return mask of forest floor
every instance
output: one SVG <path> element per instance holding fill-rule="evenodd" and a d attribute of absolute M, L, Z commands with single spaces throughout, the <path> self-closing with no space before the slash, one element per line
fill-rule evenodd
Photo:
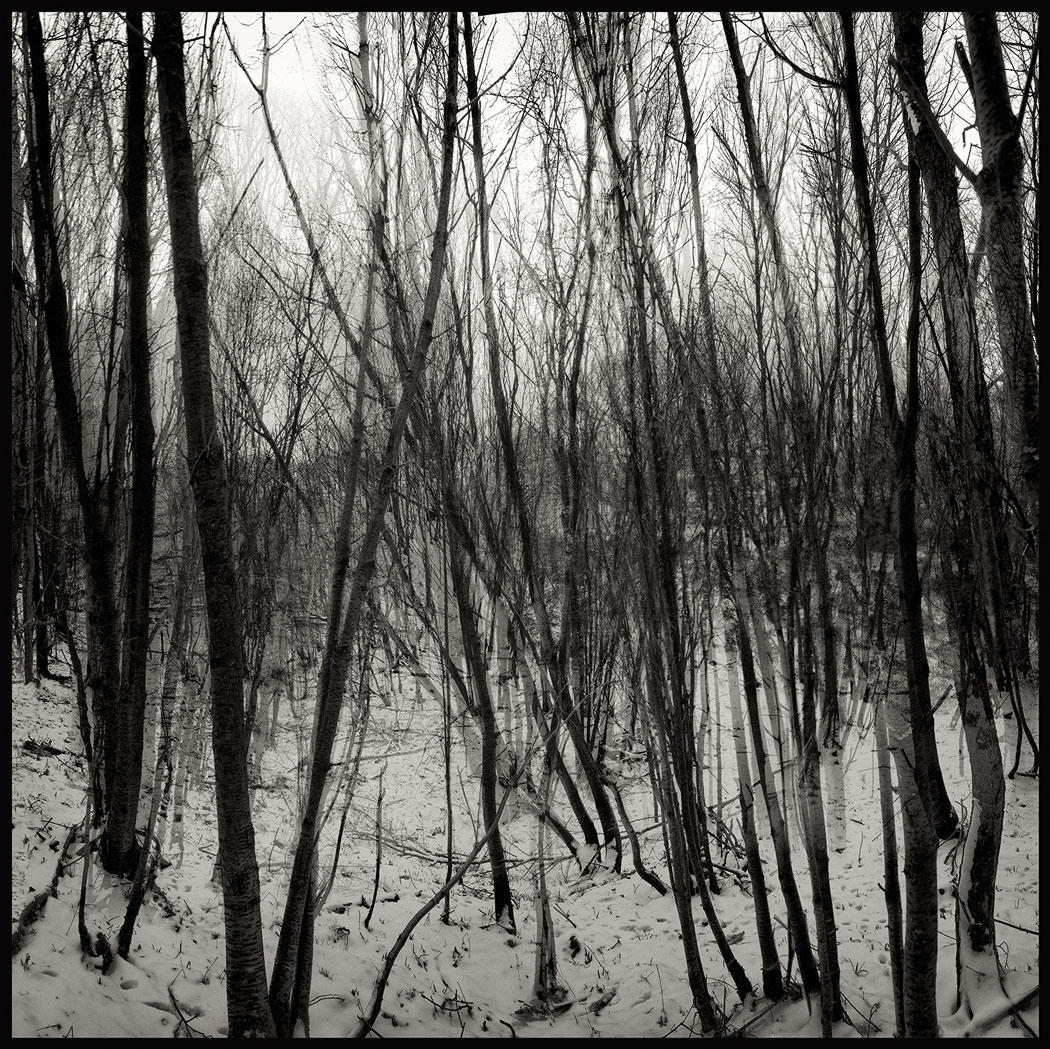
<path fill-rule="evenodd" d="M 84 814 L 86 774 L 72 688 L 48 680 L 39 685 L 12 684 L 12 929 L 28 903 L 55 878 L 55 891 L 12 960 L 12 1036 L 17 1037 L 221 1037 L 227 1035 L 221 891 L 211 879 L 217 847 L 211 774 L 187 798 L 182 848 L 166 836 L 166 860 L 141 912 L 130 957 L 101 974 L 101 960 L 81 955 L 76 916 L 83 870 L 83 838 L 64 843 Z M 511 803 L 503 820 L 515 898 L 517 935 L 492 924 L 488 864 L 479 861 L 452 894 L 451 923 L 442 924 L 440 905 L 424 918 L 397 959 L 375 1031 L 385 1037 L 685 1037 L 697 1034 L 673 898 L 660 896 L 637 876 L 598 869 L 581 876 L 557 839 L 548 844 L 547 888 L 557 939 L 558 973 L 568 993 L 552 1015 L 530 1011 L 534 966 L 536 817 Z M 357 1025 L 386 952 L 417 909 L 445 882 L 445 787 L 440 714 L 431 699 L 402 694 L 374 711 L 333 888 L 316 921 L 311 1036 L 344 1037 Z M 840 751 L 844 807 L 830 816 L 831 870 L 843 992 L 849 1022 L 836 1025 L 836 1037 L 893 1037 L 894 1023 L 884 898 L 878 787 L 869 708 L 861 707 Z M 998 873 L 997 934 L 1006 994 L 1018 999 L 1038 983 L 1039 779 L 1020 776 L 1007 783 L 1006 815 Z M 254 812 L 267 962 L 273 964 L 294 846 L 299 732 L 309 721 L 300 706 L 283 712 L 277 747 L 267 752 Z M 1023 1025 L 999 1010 L 1002 999 L 994 987 L 970 1016 L 956 1010 L 955 906 L 952 894 L 955 842 L 940 847 L 941 937 L 938 997 L 943 1034 L 1017 1037 L 1038 1029 L 1038 998 L 1022 1012 Z M 738 1003 L 696 900 L 694 910 L 708 983 L 734 1029 L 756 1037 L 820 1036 L 819 1015 L 802 998 L 770 1007 L 761 997 Z M 726 876 L 715 904 L 729 939 L 753 984 L 762 977 L 748 882 Z M 644 759 L 615 768 L 647 862 L 668 880 Z M 969 767 L 952 697 L 935 717 L 948 792 L 963 815 L 970 810 Z M 87 882 L 87 926 L 116 944 L 128 886 L 93 864 Z M 466 772 L 461 738 L 453 752 L 454 853 L 461 860 L 474 844 L 480 822 L 477 781 Z M 383 848 L 378 897 L 369 929 L 364 923 L 376 873 L 376 793 L 384 767 Z M 773 915 L 785 914 L 766 833 L 763 846 Z M 796 876 L 811 915 L 805 855 L 795 823 Z M 1000 718 L 998 725 L 1009 769 L 1017 724 Z M 786 932 L 776 927 L 782 961 L 788 958 Z M 735 784 L 735 762 L 727 755 L 724 776 Z M 26 749 L 27 740 L 62 752 Z M 743 867 L 730 853 L 726 867 Z"/>

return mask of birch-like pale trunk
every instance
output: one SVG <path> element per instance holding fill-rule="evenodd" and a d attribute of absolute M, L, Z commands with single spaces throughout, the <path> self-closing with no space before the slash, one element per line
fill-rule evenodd
<path fill-rule="evenodd" d="M 904 948 L 903 943 L 903 920 L 900 889 L 897 829 L 890 754 L 886 724 L 885 700 L 879 698 L 875 704 L 874 737 L 877 762 L 879 797 L 882 828 L 884 881 L 883 890 L 886 903 L 888 936 L 891 965 L 891 978 L 895 1009 L 894 1019 L 896 1038 L 905 1038 L 903 987 Z"/>

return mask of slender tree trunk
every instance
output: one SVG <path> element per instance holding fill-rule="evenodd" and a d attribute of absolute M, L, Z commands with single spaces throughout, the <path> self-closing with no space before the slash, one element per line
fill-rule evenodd
<path fill-rule="evenodd" d="M 833 902 L 830 882 L 816 715 L 816 670 L 813 639 L 813 627 L 807 591 L 803 599 L 804 606 L 802 620 L 798 625 L 799 665 L 802 688 L 803 746 L 799 785 L 804 814 L 803 822 L 807 856 L 809 863 L 818 953 L 821 975 L 821 1024 L 824 1037 L 831 1037 L 833 1023 L 843 1019 L 840 989 L 840 976 Z"/>
<path fill-rule="evenodd" d="M 975 566 L 964 555 L 954 567 L 945 558 L 944 569 L 949 635 L 957 650 L 956 689 L 973 790 L 973 807 L 963 846 L 956 899 L 957 961 L 957 982 L 960 1009 L 972 1020 L 974 1011 L 996 985 L 1002 995 L 1002 974 L 995 929 L 995 892 L 1005 804 L 1005 784 L 1003 763 L 987 676 L 977 641 Z"/>
<path fill-rule="evenodd" d="M 841 17 L 846 63 L 845 86 L 852 144 L 852 164 L 867 262 L 867 279 L 871 298 L 873 327 L 884 419 L 896 454 L 895 520 L 897 536 L 896 570 L 912 707 L 911 718 L 919 764 L 915 771 L 918 783 L 940 838 L 949 838 L 958 831 L 958 818 L 945 789 L 936 750 L 929 692 L 929 672 L 921 614 L 922 587 L 917 561 L 917 536 L 915 528 L 915 443 L 919 412 L 917 367 L 918 313 L 913 302 L 909 324 L 909 391 L 905 417 L 903 421 L 897 409 L 894 379 L 890 359 L 875 227 L 868 178 L 867 150 L 864 141 L 852 15 L 844 12 Z M 918 272 L 913 273 L 913 296 L 917 295 Z"/>
<path fill-rule="evenodd" d="M 728 694 L 740 792 L 742 830 L 747 865 L 755 911 L 756 929 L 762 961 L 763 993 L 770 1001 L 780 1001 L 784 996 L 785 988 L 771 920 L 764 870 L 762 864 L 755 824 L 754 800 L 746 732 L 741 705 L 738 656 L 731 632 L 725 632 L 725 647 L 728 681 Z"/>
<path fill-rule="evenodd" d="M 128 76 L 126 81 L 124 207 L 126 212 L 124 254 L 127 279 L 127 346 L 131 384 L 132 453 L 131 510 L 128 524 L 122 629 L 122 651 L 117 730 L 118 737 L 117 766 L 106 829 L 101 848 L 105 869 L 134 874 L 139 865 L 135 829 L 141 785 L 150 613 L 149 603 L 154 523 L 153 427 L 151 406 L 148 316 L 150 257 L 147 190 L 148 166 L 146 127 L 147 75 L 140 13 L 128 14 Z"/>
<path fill-rule="evenodd" d="M 904 837 L 905 902 L 906 910 L 903 975 L 903 1027 L 907 1038 L 936 1037 L 938 1032 L 936 990 L 938 946 L 937 837 L 916 778 L 917 757 L 910 717 L 909 688 L 899 669 L 899 660 L 894 659 L 888 672 L 887 731 L 890 751 L 896 764 Z"/>
<path fill-rule="evenodd" d="M 473 604 L 470 598 L 469 584 L 464 572 L 461 552 L 453 545 L 450 554 L 450 573 L 457 604 L 465 652 L 477 699 L 482 737 L 482 756 L 481 785 L 483 816 L 486 827 L 495 825 L 489 838 L 488 847 L 493 884 L 495 922 L 512 933 L 515 929 L 513 904 L 502 841 L 496 814 L 498 809 L 496 755 L 498 731 L 485 659 L 482 654 Z"/>
<path fill-rule="evenodd" d="M 934 1036 L 937 1030 L 936 991 L 937 934 L 936 861 L 937 838 L 956 834 L 959 821 L 945 791 L 936 750 L 921 609 L 921 582 L 917 562 L 917 537 L 915 527 L 915 438 L 918 420 L 918 271 L 915 260 L 917 229 L 912 234 L 912 300 L 909 318 L 908 402 L 904 421 L 898 413 L 889 351 L 878 260 L 876 234 L 868 184 L 868 162 L 864 140 L 852 14 L 841 13 L 846 68 L 845 85 L 852 144 L 852 165 L 865 247 L 883 414 L 896 456 L 896 486 L 894 503 L 897 546 L 896 569 L 907 671 L 907 729 L 896 707 L 895 675 L 891 670 L 891 703 L 890 736 L 897 764 L 904 824 L 907 883 L 907 934 L 904 979 L 905 1030 L 908 1037 Z M 915 165 L 911 165 L 909 192 L 912 214 L 917 187 Z M 909 733 L 911 746 L 904 752 L 904 732 Z"/>
<path fill-rule="evenodd" d="M 961 1008 L 972 1018 L 985 999 L 987 982 L 993 981 L 1002 993 L 1002 970 L 998 955 L 995 916 L 996 883 L 1005 807 L 1005 781 L 1002 757 L 987 680 L 980 665 L 970 627 L 965 627 L 959 645 L 969 650 L 963 654 L 958 696 L 974 794 L 971 816 L 963 846 L 956 901 L 957 977 Z"/>
<path fill-rule="evenodd" d="M 308 882 L 321 827 L 319 820 L 345 688 L 351 654 L 359 632 L 366 596 L 375 571 L 376 554 L 396 476 L 399 450 L 420 389 L 422 375 L 427 361 L 445 266 L 456 124 L 456 99 L 458 79 L 458 33 L 454 14 L 449 15 L 448 80 L 444 100 L 441 179 L 427 290 L 412 357 L 404 377 L 401 398 L 394 412 L 380 464 L 378 489 L 370 509 L 344 613 L 334 604 L 330 616 L 329 643 L 333 636 L 332 619 L 343 622 L 334 649 L 326 645 L 325 662 L 331 665 L 319 691 L 314 751 L 304 812 L 270 991 L 270 1000 L 280 1035 L 288 1037 L 293 975 L 307 898 Z"/>
<path fill-rule="evenodd" d="M 702 323 L 713 377 L 715 357 L 715 339 L 711 304 L 710 285 L 699 184 L 699 174 L 692 107 L 687 86 L 678 30 L 678 20 L 675 12 L 668 12 L 668 23 L 671 46 L 683 116 L 684 134 L 697 252 L 696 267 L 699 284 L 699 300 Z"/>
<path fill-rule="evenodd" d="M 962 225 L 956 176 L 950 159 L 938 141 L 932 121 L 925 70 L 921 12 L 898 12 L 893 15 L 897 68 L 913 111 L 918 110 L 919 118 L 905 120 L 909 142 L 921 172 L 930 220 L 930 231 L 940 277 L 938 287 L 944 322 L 944 356 L 960 458 L 958 465 L 963 479 L 961 497 L 966 507 L 963 534 L 979 570 L 977 581 L 983 601 L 977 612 L 985 617 L 992 665 L 1001 686 L 1017 678 L 1027 658 L 1027 633 L 1019 628 L 1020 596 L 1007 591 L 1007 582 L 1013 574 L 1010 551 L 1006 539 L 1009 529 L 1004 511 L 988 389 L 974 303 L 974 287 Z"/>
<path fill-rule="evenodd" d="M 88 665 L 86 680 L 96 713 L 96 732 L 100 732 L 106 799 L 111 798 L 118 767 L 117 697 L 120 672 L 120 633 L 112 559 L 112 542 L 107 516 L 102 510 L 97 492 L 90 488 L 84 466 L 81 417 L 72 370 L 67 292 L 64 279 L 55 213 L 48 70 L 45 63 L 42 25 L 38 12 L 25 14 L 26 41 L 30 67 L 32 120 L 26 125 L 34 131 L 29 138 L 34 257 L 52 374 L 56 411 L 68 462 L 73 473 L 83 520 L 87 593 Z"/>
<path fill-rule="evenodd" d="M 567 994 L 558 977 L 556 941 L 549 903 L 546 881 L 546 849 L 545 822 L 541 815 L 537 820 L 537 856 L 535 880 L 536 908 L 536 960 L 533 987 L 533 997 L 537 1002 L 547 1005 L 563 1000 Z M 545 765 L 540 791 L 540 798 L 543 809 L 548 808 L 553 770 L 548 760 Z"/>
<path fill-rule="evenodd" d="M 162 155 L 167 189 L 189 463 L 203 563 L 209 630 L 209 655 L 212 701 L 212 726 L 227 958 L 227 1004 L 231 1037 L 272 1037 L 276 1031 L 267 1001 L 258 870 L 247 780 L 240 614 L 238 603 L 222 447 L 216 427 L 210 364 L 207 271 L 200 242 L 199 207 L 187 110 L 181 15 L 159 11 L 155 16 L 153 51 L 156 56 Z"/>
<path fill-rule="evenodd" d="M 562 756 L 558 738 L 558 716 L 556 708 L 551 710 L 551 718 L 549 723 L 544 713 L 544 705 L 551 706 L 540 694 L 530 667 L 524 659 L 519 664 L 522 678 L 524 704 L 529 727 L 537 731 L 544 742 L 544 753 L 552 765 L 580 828 L 585 844 L 597 852 L 599 845 L 597 831 L 588 813 L 574 781 L 569 774 Z"/>
<path fill-rule="evenodd" d="M 477 207 L 489 375 L 497 427 L 512 503 L 515 509 L 522 549 L 522 561 L 538 630 L 541 661 L 550 676 L 556 703 L 579 760 L 601 824 L 605 846 L 612 845 L 618 858 L 621 851 L 621 840 L 615 813 L 602 782 L 602 774 L 589 748 L 573 703 L 571 689 L 558 655 L 538 573 L 536 544 L 523 493 L 519 463 L 511 429 L 511 417 L 501 374 L 499 337 L 494 304 L 493 286 L 489 255 L 489 210 L 483 160 L 480 107 L 474 61 L 471 17 L 464 13 L 464 32 L 468 95 L 470 103 L 474 165 L 477 188 Z"/>
<path fill-rule="evenodd" d="M 43 349 L 43 343 L 30 321 L 27 263 L 24 238 L 28 171 L 22 160 L 21 120 L 19 114 L 19 73 L 12 62 L 11 77 L 12 264 L 13 278 L 12 313 L 12 433 L 17 435 L 12 444 L 12 523 L 11 598 L 12 623 L 17 624 L 20 587 L 22 596 L 21 609 L 23 682 L 29 684 L 33 679 L 33 650 L 29 625 L 31 620 L 29 580 L 33 571 L 28 563 L 33 549 L 34 519 L 34 494 L 33 445 L 30 439 L 30 418 L 35 413 L 31 361 L 31 348 L 35 342 Z"/>
<path fill-rule="evenodd" d="M 757 699 L 757 686 L 750 640 L 747 631 L 748 610 L 745 584 L 741 575 L 734 583 L 735 623 L 739 645 L 742 681 L 760 787 L 765 801 L 781 887 L 784 896 L 789 928 L 793 941 L 805 992 L 809 995 L 820 995 L 821 983 L 809 936 L 808 924 L 794 876 L 789 841 L 781 807 L 772 778 Z"/>
<path fill-rule="evenodd" d="M 658 769 L 657 780 L 667 836 L 667 851 L 672 892 L 678 913 L 689 984 L 703 1033 L 712 1035 L 725 1028 L 711 995 L 699 951 L 693 914 L 689 855 L 682 827 L 682 819 L 673 787 L 673 776 L 665 732 L 657 728 L 650 740 L 651 746 L 654 736 L 657 751 Z M 651 648 L 647 658 L 650 705 L 654 716 L 663 700 L 659 696 L 661 671 Z"/>
<path fill-rule="evenodd" d="M 886 700 L 881 699 L 876 702 L 874 727 L 876 747 L 883 846 L 884 874 L 883 890 L 886 904 L 891 974 L 895 1011 L 895 1033 L 897 1038 L 905 1038 L 903 920 L 901 903 L 896 820 L 889 747 L 886 723 Z"/>

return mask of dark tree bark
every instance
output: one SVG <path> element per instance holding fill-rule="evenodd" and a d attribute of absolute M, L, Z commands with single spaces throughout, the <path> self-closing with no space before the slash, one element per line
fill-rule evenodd
<path fill-rule="evenodd" d="M 603 845 L 613 847 L 617 865 L 620 861 L 622 845 L 617 818 L 602 781 L 602 774 L 586 740 L 563 663 L 560 659 L 539 577 L 535 536 L 525 502 L 517 453 L 513 437 L 510 411 L 503 384 L 498 330 L 494 307 L 493 284 L 489 256 L 489 207 L 484 173 L 480 108 L 473 53 L 472 25 L 469 13 L 464 13 L 464 36 L 467 67 L 467 87 L 470 104 L 474 166 L 477 186 L 477 206 L 489 377 L 500 444 L 522 547 L 522 561 L 539 637 L 540 658 L 551 679 L 555 703 L 575 748 L 602 827 Z"/>
<path fill-rule="evenodd" d="M 736 667 L 738 651 L 733 643 L 740 621 L 735 627 L 731 626 L 725 632 L 725 651 L 727 664 L 730 712 L 740 794 L 741 824 L 747 866 L 755 908 L 756 930 L 762 962 L 763 993 L 771 1001 L 780 1001 L 785 995 L 784 981 L 773 930 L 765 877 L 756 830 L 751 766 L 748 755 L 747 740 L 740 697 L 739 675 Z"/>
<path fill-rule="evenodd" d="M 902 419 L 899 413 L 890 358 L 875 227 L 868 178 L 867 148 L 864 142 L 852 17 L 842 16 L 846 61 L 845 87 L 852 145 L 852 163 L 865 253 L 867 257 L 867 279 L 871 296 L 872 324 L 884 418 L 896 455 L 895 519 L 897 538 L 897 577 L 911 699 L 912 726 L 921 767 L 916 772 L 939 837 L 948 839 L 958 830 L 958 818 L 945 790 L 936 750 L 929 692 L 929 669 L 926 653 L 921 604 L 922 587 L 917 560 L 917 538 L 915 518 L 916 439 L 919 415 L 917 361 L 910 357 L 906 416 Z M 917 340 L 918 315 L 913 320 Z"/>
<path fill-rule="evenodd" d="M 813 638 L 814 632 L 810 607 L 810 595 L 807 590 L 802 596 L 802 608 L 797 625 L 799 674 L 802 693 L 802 748 L 799 784 L 803 807 L 805 843 L 809 862 L 820 973 L 821 1022 L 823 1037 L 831 1037 L 833 1023 L 843 1019 L 834 907 L 830 881 L 817 730 L 816 706 L 817 672 Z"/>
<path fill-rule="evenodd" d="M 944 325 L 944 357 L 953 411 L 954 430 L 960 454 L 957 462 L 964 481 L 960 495 L 966 506 L 961 537 L 977 567 L 978 600 L 973 609 L 984 620 L 991 665 L 1002 688 L 1008 688 L 1028 661 L 1027 635 L 1018 622 L 1023 595 L 1009 592 L 1008 583 L 1015 574 L 1007 537 L 1010 531 L 1003 502 L 986 373 L 975 310 L 973 273 L 969 264 L 961 218 L 957 177 L 945 144 L 942 148 L 929 100 L 925 69 L 921 11 L 894 13 L 896 66 L 905 90 L 909 112 L 904 124 L 921 172 L 929 216 L 929 228 L 940 277 L 938 285 Z"/>
<path fill-rule="evenodd" d="M 268 1003 L 260 905 L 259 880 L 247 776 L 240 613 L 237 597 L 223 452 L 216 426 L 210 358 L 207 269 L 200 240 L 200 214 L 187 109 L 181 16 L 176 12 L 157 12 L 152 50 L 156 58 L 162 154 L 167 192 L 190 475 L 202 556 L 208 620 L 212 703 L 212 729 L 227 958 L 227 1001 L 230 1037 L 273 1037 L 275 1030 Z"/>
<path fill-rule="evenodd" d="M 100 731 L 106 798 L 112 797 L 118 766 L 117 696 L 120 672 L 120 629 L 115 590 L 110 522 L 96 487 L 90 486 L 84 467 L 81 417 L 72 367 L 68 304 L 55 211 L 49 82 L 39 13 L 28 12 L 24 19 L 30 71 L 32 120 L 29 144 L 34 259 L 53 381 L 55 404 L 67 460 L 74 477 L 84 528 L 89 663 L 86 678 L 96 714 L 96 727 Z M 124 874 L 123 864 L 118 864 L 110 873 Z"/>
<path fill-rule="evenodd" d="M 875 746 L 877 757 L 880 809 L 884 842 L 883 846 L 884 894 L 887 916 L 887 934 L 889 938 L 890 964 L 894 1003 L 895 1033 L 896 1038 L 905 1038 L 903 921 L 899 877 L 899 860 L 889 744 L 886 723 L 886 709 L 888 700 L 879 699 L 876 703 L 874 719 Z"/>
<path fill-rule="evenodd" d="M 932 1037 L 937 1031 L 935 987 L 938 913 L 936 903 L 937 837 L 947 838 L 958 831 L 958 819 L 944 788 L 936 749 L 921 604 L 922 589 L 917 560 L 917 539 L 915 519 L 916 437 L 918 421 L 918 312 L 914 298 L 909 319 L 909 372 L 906 417 L 902 420 L 898 411 L 888 344 L 875 226 L 868 182 L 868 161 L 863 129 L 852 13 L 841 13 L 845 60 L 845 89 L 852 144 L 852 166 L 865 253 L 883 415 L 896 457 L 894 512 L 897 544 L 895 559 L 907 672 L 907 723 L 912 746 L 902 751 L 900 717 L 890 738 L 895 737 L 904 823 L 907 878 L 907 955 L 904 975 L 905 1029 L 908 1037 Z M 918 271 L 913 273 L 913 296 L 917 296 Z"/>
<path fill-rule="evenodd" d="M 124 206 L 126 212 L 124 253 L 127 284 L 127 345 L 131 391 L 132 479 L 125 568 L 120 687 L 118 695 L 117 766 L 106 833 L 101 846 L 106 869 L 134 872 L 139 863 L 135 827 L 141 783 L 150 612 L 149 597 L 154 525 L 153 426 L 151 406 L 148 306 L 150 259 L 147 190 L 148 184 L 146 122 L 147 73 L 143 44 L 141 12 L 127 14 L 128 72 L 126 80 Z"/>
<path fill-rule="evenodd" d="M 996 537 L 1004 538 L 1005 528 L 997 498 L 991 417 L 977 330 L 954 171 L 927 118 L 909 123 L 913 163 L 922 173 L 940 274 L 945 323 L 949 384 L 955 408 L 955 434 L 965 480 L 958 501 L 949 493 L 954 535 L 944 565 L 949 624 L 958 648 L 959 671 L 956 688 L 973 775 L 974 811 L 963 852 L 963 869 L 957 902 L 958 984 L 964 1007 L 969 1008 L 976 981 L 999 973 L 994 930 L 994 898 L 1005 794 L 1002 759 L 989 690 L 988 676 L 978 640 L 982 624 L 996 642 L 993 658 L 1010 676 L 1016 674 L 1016 664 L 1007 667 L 1001 567 L 1002 550 L 996 550 Z M 923 57 L 922 14 L 894 14 L 898 68 L 906 87 L 924 112 L 929 108 Z M 990 219 L 988 209 L 1000 206 L 982 197 L 987 223 Z M 918 225 L 918 206 L 913 203 L 913 224 Z M 947 470 L 942 472 L 946 485 L 951 483 Z"/>
<path fill-rule="evenodd" d="M 496 750 L 498 732 L 486 663 L 478 634 L 475 609 L 471 600 L 461 552 L 454 541 L 450 547 L 449 568 L 458 610 L 467 663 L 477 699 L 482 740 L 482 759 L 481 782 L 483 817 L 485 825 L 493 828 L 488 845 L 493 884 L 495 922 L 512 933 L 515 929 L 515 920 L 505 856 L 498 821 Z"/>
<path fill-rule="evenodd" d="M 404 375 L 401 398 L 396 407 L 380 461 L 378 490 L 371 506 L 334 650 L 327 648 L 323 661 L 331 665 L 319 692 L 314 749 L 307 794 L 269 997 L 280 1035 L 289 1036 L 295 962 L 298 957 L 320 824 L 319 819 L 350 663 L 376 566 L 376 553 L 397 474 L 399 452 L 411 415 L 415 409 L 433 335 L 434 324 L 445 267 L 456 125 L 456 98 L 458 82 L 458 32 L 454 14 L 450 14 L 447 82 L 443 109 L 442 162 L 438 204 L 425 299 L 411 357 Z M 339 623 L 341 610 L 333 606 L 332 614 Z M 330 640 L 337 632 L 330 629 Z"/>
<path fill-rule="evenodd" d="M 23 681 L 28 684 L 33 680 L 34 652 L 32 633 L 33 612 L 31 593 L 35 556 L 35 469 L 31 420 L 36 413 L 31 352 L 35 327 L 31 319 L 24 234 L 28 170 L 22 161 L 21 119 L 19 113 L 19 77 L 13 64 L 11 106 L 12 183 L 11 211 L 12 219 L 12 425 L 12 513 L 11 606 L 12 622 L 17 624 L 21 610 L 21 636 Z M 37 345 L 44 350 L 43 338 L 37 338 Z"/>
<path fill-rule="evenodd" d="M 1027 289 L 1022 214 L 1022 189 L 1024 178 L 1024 159 L 1020 141 L 1021 129 L 1010 100 L 997 15 L 994 11 L 964 12 L 969 58 L 970 83 L 981 144 L 982 166 L 975 183 L 982 207 L 989 277 L 992 287 L 1006 383 L 1009 426 L 1032 522 L 1030 535 L 1038 568 L 1039 480 L 1039 372 Z"/>

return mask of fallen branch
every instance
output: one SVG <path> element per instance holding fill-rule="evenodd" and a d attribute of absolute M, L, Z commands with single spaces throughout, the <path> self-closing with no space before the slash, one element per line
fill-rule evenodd
<path fill-rule="evenodd" d="M 64 844 L 59 854 L 55 872 L 47 889 L 41 891 L 24 907 L 12 935 L 12 955 L 17 954 L 35 924 L 42 915 L 48 899 L 57 895 L 57 885 L 64 871 L 66 854 L 77 832 L 82 824 L 78 823 L 69 828 Z"/>
<path fill-rule="evenodd" d="M 381 1010 L 382 999 L 397 957 L 418 924 L 459 882 L 496 830 L 512 790 L 506 789 L 494 819 L 484 834 L 477 841 L 465 861 L 429 901 L 420 908 L 403 929 L 392 948 L 386 954 L 383 967 L 376 982 L 370 1002 L 351 1037 L 357 1038 L 364 1037 L 371 1032 Z"/>
<path fill-rule="evenodd" d="M 958 1037 L 970 1037 L 988 1030 L 997 1023 L 1012 1015 L 1019 1019 L 1018 1013 L 1032 1005 L 1039 995 L 1039 987 L 1038 982 L 1034 987 L 1016 999 L 1006 999 L 992 1011 L 978 1018 L 974 1018 L 965 1028 L 958 1033 Z"/>
<path fill-rule="evenodd" d="M 173 1008 L 179 1018 L 180 1026 L 185 1029 L 187 1036 L 193 1038 L 199 1033 L 194 1031 L 182 1011 L 173 992 L 173 983 L 168 985 L 167 989 L 169 998 Z"/>

